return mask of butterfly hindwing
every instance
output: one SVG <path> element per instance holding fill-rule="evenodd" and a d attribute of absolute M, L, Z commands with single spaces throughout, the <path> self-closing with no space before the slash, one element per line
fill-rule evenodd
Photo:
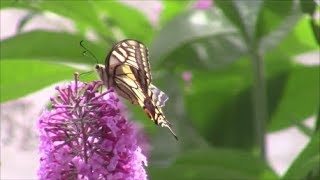
<path fill-rule="evenodd" d="M 155 86 L 152 84 L 150 85 L 150 89 L 152 92 L 152 99 L 154 102 L 156 106 L 162 107 L 166 104 L 165 103 L 169 98 L 165 93 L 160 90 Z"/>

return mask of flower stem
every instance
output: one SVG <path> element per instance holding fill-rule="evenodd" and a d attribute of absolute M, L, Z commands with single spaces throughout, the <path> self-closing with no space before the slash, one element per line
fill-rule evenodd
<path fill-rule="evenodd" d="M 257 144 L 259 147 L 259 154 L 261 158 L 261 159 L 265 160 L 266 153 L 265 150 L 265 139 L 264 139 L 266 128 L 266 122 L 268 118 L 267 109 L 267 101 L 266 86 L 266 82 L 264 68 L 264 60 L 262 55 L 256 48 L 252 48 L 251 55 L 252 64 L 253 72 L 253 94 L 252 98 L 253 104 L 253 114 L 255 126 L 256 140 Z"/>
<path fill-rule="evenodd" d="M 83 152 L 84 150 L 83 154 L 84 160 L 86 164 L 88 162 L 87 149 L 87 137 L 85 129 L 85 125 L 84 124 L 83 119 L 81 119 L 81 131 L 82 135 L 83 147 Z"/>

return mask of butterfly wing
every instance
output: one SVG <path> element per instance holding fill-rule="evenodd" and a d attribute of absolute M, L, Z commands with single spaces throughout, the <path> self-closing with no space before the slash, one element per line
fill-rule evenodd
<path fill-rule="evenodd" d="M 109 64 L 112 65 L 115 59 L 119 60 L 125 64 L 130 66 L 132 71 L 134 74 L 141 87 L 142 91 L 146 94 L 148 93 L 149 85 L 151 84 L 152 78 L 150 69 L 150 65 L 148 59 L 148 49 L 140 42 L 135 40 L 127 39 L 119 42 L 115 45 L 110 53 L 110 59 Z"/>
<path fill-rule="evenodd" d="M 142 102 L 144 97 L 138 96 L 137 92 L 136 91 L 140 89 L 139 85 L 134 76 L 130 70 L 130 67 L 126 65 L 120 65 L 122 66 L 118 66 L 114 67 L 114 75 L 113 80 L 114 82 L 112 87 L 113 87 L 118 94 L 119 95 L 124 98 L 129 100 L 130 102 L 134 104 L 138 104 Z"/>
<path fill-rule="evenodd" d="M 113 87 L 115 83 L 122 81 L 118 79 L 118 82 L 115 82 L 116 77 L 119 76 L 115 73 L 118 71 L 124 71 L 122 70 L 118 70 L 119 66 L 123 66 L 125 65 L 130 66 L 130 69 L 127 68 L 126 70 L 134 75 L 134 80 L 139 84 L 139 88 L 141 89 L 145 96 L 150 95 L 149 90 L 149 86 L 151 83 L 151 78 L 150 65 L 148 59 L 148 50 L 143 44 L 135 40 L 128 39 L 121 41 L 114 45 L 112 49 L 106 58 L 105 64 L 108 78 L 107 79 L 107 87 Z M 125 96 L 123 91 L 118 94 L 120 95 L 124 95 L 126 99 L 130 99 L 127 94 Z M 122 87 L 121 89 L 127 89 Z"/>
<path fill-rule="evenodd" d="M 144 106 L 143 108 L 146 114 L 148 115 L 150 119 L 154 121 L 154 123 L 162 127 L 165 127 L 169 129 L 171 133 L 175 138 L 177 140 L 178 140 L 177 136 L 171 128 L 172 127 L 171 123 L 167 120 L 160 106 L 155 106 L 155 102 L 154 102 L 148 97 L 147 96 L 144 102 Z"/>
<path fill-rule="evenodd" d="M 153 121 L 158 125 L 169 128 L 171 132 L 177 140 L 177 137 L 171 129 L 171 124 L 166 119 L 162 111 L 161 107 L 164 106 L 165 102 L 168 98 L 164 93 L 153 85 L 151 85 L 151 80 L 152 80 L 148 58 L 148 51 L 146 47 L 141 43 L 137 41 L 128 39 L 119 42 L 115 45 L 109 53 L 106 59 L 105 69 L 107 78 L 107 83 L 108 87 L 113 87 L 118 94 L 126 99 L 130 100 L 134 104 L 139 104 L 152 121 Z"/>
<path fill-rule="evenodd" d="M 104 85 L 108 88 L 112 87 L 118 95 L 130 101 L 134 104 L 139 104 L 137 94 L 135 91 L 137 90 L 139 85 L 136 81 L 134 75 L 127 69 L 131 69 L 128 66 L 124 65 L 114 65 L 108 66 L 115 71 L 112 74 L 113 78 L 107 75 L 107 71 L 104 65 L 99 64 L 97 65 L 96 66 L 96 70 L 100 78 Z M 140 104 L 141 102 L 143 98 L 144 97 L 140 98 Z M 108 83 L 112 83 L 113 84 L 108 84 Z"/>

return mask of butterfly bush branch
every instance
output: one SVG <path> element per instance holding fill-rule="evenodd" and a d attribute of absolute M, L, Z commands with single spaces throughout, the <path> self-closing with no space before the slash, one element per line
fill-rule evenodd
<path fill-rule="evenodd" d="M 256 138 L 256 142 L 258 146 L 258 151 L 261 158 L 261 159 L 266 160 L 266 147 L 265 145 L 266 123 L 268 119 L 267 96 L 265 71 L 265 67 L 263 54 L 256 49 L 252 47 L 251 55 L 253 75 L 254 80 L 253 89 L 252 99 L 253 105 L 253 113 L 255 129 Z"/>
<path fill-rule="evenodd" d="M 136 125 L 128 121 L 121 113 L 121 104 L 113 92 L 113 90 L 108 90 L 99 94 L 99 89 L 103 84 L 99 81 L 87 83 L 78 82 L 78 74 L 75 72 L 75 81 L 67 85 L 67 87 L 56 87 L 59 94 L 56 98 L 50 98 L 53 104 L 52 110 L 43 112 L 38 121 L 38 128 L 40 139 L 40 167 L 38 171 L 38 175 L 39 179 L 147 179 L 147 175 L 144 168 L 147 164 L 146 156 L 142 152 L 141 147 L 145 147 L 146 145 L 139 143 L 138 135 L 140 135 Z"/>

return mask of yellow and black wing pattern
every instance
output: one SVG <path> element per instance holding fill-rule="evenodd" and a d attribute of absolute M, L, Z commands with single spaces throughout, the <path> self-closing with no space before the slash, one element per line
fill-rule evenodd
<path fill-rule="evenodd" d="M 148 57 L 148 50 L 145 45 L 138 41 L 130 39 L 126 39 L 115 44 L 107 56 L 105 62 L 105 68 L 100 64 L 100 70 L 97 70 L 101 79 L 107 87 L 112 87 L 117 94 L 135 104 L 140 105 L 151 120 L 156 124 L 169 129 L 176 139 L 178 138 L 172 130 L 170 122 L 166 119 L 162 109 L 168 99 L 168 96 L 151 83 L 152 79 Z M 106 72 L 101 72 L 103 70 Z"/>

